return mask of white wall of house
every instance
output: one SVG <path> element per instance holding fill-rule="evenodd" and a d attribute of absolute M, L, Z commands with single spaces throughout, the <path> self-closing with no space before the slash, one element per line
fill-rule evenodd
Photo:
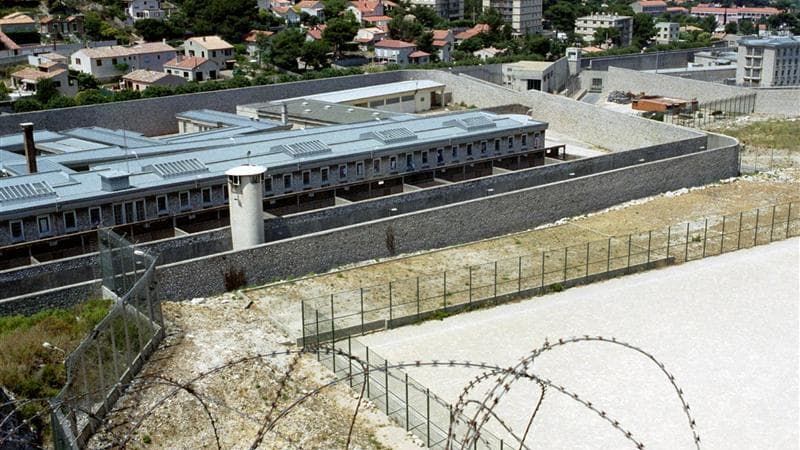
<path fill-rule="evenodd" d="M 164 67 L 164 73 L 180 76 L 188 81 L 205 81 L 219 78 L 219 70 L 217 65 L 212 61 L 207 61 L 193 69 L 187 69 L 171 67 Z"/>
<path fill-rule="evenodd" d="M 381 59 L 388 60 L 395 63 L 403 65 L 409 63 L 408 55 L 416 50 L 414 47 L 396 48 L 391 48 L 375 47 L 375 54 L 376 58 Z"/>
<path fill-rule="evenodd" d="M 111 57 L 94 58 L 89 56 L 81 49 L 70 56 L 70 68 L 81 72 L 90 74 L 101 80 L 105 80 L 124 74 L 114 66 L 117 64 L 128 64 L 128 71 L 140 69 L 144 69 L 158 71 L 162 71 L 163 64 L 176 56 L 176 50 L 169 51 Z"/>
<path fill-rule="evenodd" d="M 225 62 L 234 58 L 233 49 L 231 48 L 223 50 L 209 50 L 202 45 L 202 41 L 196 40 L 188 40 L 184 42 L 184 54 L 187 56 L 195 56 L 205 58 L 216 63 L 217 67 L 224 68 L 227 63 Z"/>

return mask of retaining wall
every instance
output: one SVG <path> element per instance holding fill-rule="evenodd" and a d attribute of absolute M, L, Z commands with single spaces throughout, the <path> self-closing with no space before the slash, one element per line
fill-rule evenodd
<path fill-rule="evenodd" d="M 694 53 L 705 51 L 736 51 L 736 47 L 729 47 L 721 46 L 719 47 L 710 47 L 668 51 L 665 52 L 636 54 L 613 56 L 589 57 L 584 56 L 581 60 L 581 65 L 582 69 L 596 70 L 604 71 L 612 67 L 624 68 L 634 70 L 649 70 L 686 67 L 688 62 L 694 62 Z"/>

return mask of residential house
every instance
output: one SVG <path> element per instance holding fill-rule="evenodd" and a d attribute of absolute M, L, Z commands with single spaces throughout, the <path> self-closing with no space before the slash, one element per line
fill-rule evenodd
<path fill-rule="evenodd" d="M 181 76 L 155 71 L 140 69 L 129 73 L 123 76 L 120 84 L 122 88 L 137 91 L 142 91 L 151 86 L 177 87 L 186 83 L 186 79 Z"/>
<path fill-rule="evenodd" d="M 130 22 L 134 22 L 138 20 L 145 19 L 163 20 L 167 15 L 161 0 L 125 0 L 127 5 L 125 10 Z"/>
<path fill-rule="evenodd" d="M 688 15 L 690 10 L 684 7 L 677 6 L 673 7 L 668 6 L 666 9 L 666 13 L 668 14 L 681 15 Z"/>
<path fill-rule="evenodd" d="M 498 49 L 494 47 L 487 47 L 482 49 L 474 51 L 472 55 L 484 60 L 497 57 L 505 53 L 505 49 Z"/>
<path fill-rule="evenodd" d="M 361 22 L 364 26 L 373 27 L 387 27 L 392 18 L 389 16 L 381 15 L 383 16 L 367 16 L 362 18 Z"/>
<path fill-rule="evenodd" d="M 363 22 L 365 17 L 386 16 L 386 9 L 383 0 L 355 0 L 350 2 L 350 4 L 345 11 L 349 11 L 353 13 L 358 22 Z"/>
<path fill-rule="evenodd" d="M 387 33 L 382 28 L 374 27 L 367 28 L 363 28 L 359 29 L 355 38 L 354 41 L 358 43 L 360 51 L 367 51 L 369 46 L 373 45 L 386 37 Z"/>
<path fill-rule="evenodd" d="M 675 22 L 658 22 L 655 26 L 657 33 L 654 38 L 658 44 L 667 44 L 679 41 L 680 24 Z"/>
<path fill-rule="evenodd" d="M 592 14 L 594 15 L 580 17 L 576 19 L 575 26 L 575 33 L 583 38 L 584 42 L 593 42 L 595 33 L 599 28 L 615 28 L 619 30 L 620 38 L 619 47 L 626 47 L 631 45 L 632 38 L 633 18 L 630 16 L 622 16 L 614 14 Z"/>
<path fill-rule="evenodd" d="M 430 62 L 430 53 L 425 52 L 420 50 L 416 50 L 408 55 L 408 59 L 410 64 L 424 64 Z"/>
<path fill-rule="evenodd" d="M 39 32 L 46 35 L 56 35 L 67 36 L 71 35 L 78 36 L 83 35 L 84 31 L 84 16 L 81 14 L 64 17 L 59 17 L 49 16 L 41 18 L 39 22 L 40 27 Z"/>
<path fill-rule="evenodd" d="M 272 13 L 276 16 L 281 18 L 285 20 L 288 25 L 295 25 L 300 23 L 300 17 L 298 13 L 294 11 L 295 10 L 288 6 L 273 6 L 272 9 Z"/>
<path fill-rule="evenodd" d="M 185 55 L 189 57 L 195 56 L 207 59 L 214 62 L 220 70 L 229 70 L 233 68 L 234 62 L 234 47 L 230 44 L 218 36 L 205 36 L 201 37 L 194 37 L 186 40 L 183 45 Z"/>
<path fill-rule="evenodd" d="M 219 66 L 213 61 L 203 57 L 193 56 L 177 55 L 175 58 L 164 64 L 163 71 L 168 74 L 180 76 L 189 81 L 195 81 L 200 82 L 208 80 L 213 80 L 219 78 Z"/>
<path fill-rule="evenodd" d="M 38 31 L 35 20 L 30 16 L 24 13 L 16 12 L 7 15 L 0 19 L 0 31 L 7 34 L 22 33 L 34 33 Z"/>
<path fill-rule="evenodd" d="M 748 20 L 754 23 L 780 13 L 779 9 L 772 7 L 733 7 L 729 8 L 713 6 L 706 4 L 700 4 L 700 5 L 692 7 L 690 12 L 692 16 L 701 17 L 713 16 L 719 26 L 723 26 L 728 23 L 738 22 L 740 20 Z"/>
<path fill-rule="evenodd" d="M 6 57 L 15 56 L 19 54 L 20 48 L 15 42 L 4 33 L 0 30 L 0 57 Z"/>
<path fill-rule="evenodd" d="M 70 69 L 90 74 L 101 81 L 105 81 L 121 75 L 128 70 L 146 69 L 157 71 L 161 71 L 165 62 L 176 57 L 177 53 L 176 49 L 162 42 L 137 44 L 132 46 L 109 46 L 81 49 L 71 55 Z"/>
<path fill-rule="evenodd" d="M 65 67 L 69 65 L 69 58 L 65 56 L 58 53 L 48 52 L 50 53 L 44 53 L 37 55 L 29 55 L 28 58 L 29 64 L 34 66 L 38 66 L 41 64 L 51 62 L 61 63 L 65 65 Z"/>
<path fill-rule="evenodd" d="M 314 0 L 302 0 L 294 6 L 301 13 L 305 12 L 310 16 L 319 18 L 321 22 L 325 20 L 324 9 L 324 5 L 322 2 Z"/>
<path fill-rule="evenodd" d="M 321 24 L 323 25 L 317 25 L 309 29 L 306 33 L 306 41 L 317 41 L 322 40 L 322 36 L 325 29 L 327 25 Z"/>
<path fill-rule="evenodd" d="M 248 54 L 252 57 L 257 56 L 258 52 L 257 42 L 260 35 L 261 36 L 269 37 L 275 34 L 274 32 L 265 30 L 252 30 L 246 34 L 243 39 L 247 46 L 247 50 Z"/>
<path fill-rule="evenodd" d="M 68 75 L 68 69 L 66 63 L 50 62 L 45 62 L 34 68 L 29 67 L 17 71 L 10 74 L 12 85 L 16 90 L 33 94 L 36 92 L 38 84 L 43 80 L 48 79 L 52 81 L 60 94 L 67 96 L 74 96 L 78 90 L 76 84 L 71 84 Z"/>
<path fill-rule="evenodd" d="M 392 63 L 404 65 L 410 63 L 409 56 L 416 51 L 416 46 L 415 44 L 399 40 L 389 39 L 384 39 L 374 45 L 375 53 L 375 61 L 382 63 Z"/>
<path fill-rule="evenodd" d="M 490 26 L 487 24 L 477 24 L 471 28 L 461 32 L 455 34 L 454 38 L 456 43 L 459 44 L 464 41 L 480 34 L 488 32 L 490 30 Z"/>
<path fill-rule="evenodd" d="M 455 38 L 451 30 L 433 30 L 433 47 L 436 49 L 438 58 L 442 62 L 449 62 L 452 60 L 451 55 L 454 46 Z"/>
<path fill-rule="evenodd" d="M 636 2 L 635 2 L 630 5 L 635 13 L 644 13 L 649 14 L 654 16 L 658 16 L 663 14 L 667 12 L 667 5 L 665 1 L 659 0 L 641 0 Z"/>

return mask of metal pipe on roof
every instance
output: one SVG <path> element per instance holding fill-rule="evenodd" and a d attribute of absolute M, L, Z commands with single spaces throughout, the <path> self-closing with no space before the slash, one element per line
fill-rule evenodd
<path fill-rule="evenodd" d="M 24 149 L 27 162 L 28 172 L 32 174 L 37 172 L 36 149 L 34 140 L 33 129 L 34 124 L 30 122 L 20 123 L 24 136 Z"/>

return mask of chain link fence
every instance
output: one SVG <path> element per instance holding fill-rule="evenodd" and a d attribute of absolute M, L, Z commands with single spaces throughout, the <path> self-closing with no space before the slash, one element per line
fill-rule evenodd
<path fill-rule="evenodd" d="M 800 168 L 800 152 L 784 149 L 767 149 L 748 146 L 740 145 L 739 160 L 740 172 L 745 174 L 784 169 Z"/>
<path fill-rule="evenodd" d="M 666 123 L 684 126 L 694 128 L 701 128 L 717 122 L 745 115 L 751 114 L 755 109 L 756 93 L 715 100 L 700 104 L 694 109 L 690 106 L 682 110 L 676 111 L 668 111 L 663 114 L 663 121 Z"/>
<path fill-rule="evenodd" d="M 157 258 L 137 249 L 129 242 L 109 230 L 98 230 L 98 241 L 104 292 L 115 301 L 109 312 L 86 339 L 65 359 L 67 381 L 60 393 L 51 400 L 51 417 L 54 445 L 57 450 L 64 449 L 74 450 L 85 448 L 89 439 L 122 392 L 123 388 L 141 368 L 148 357 L 157 347 L 165 334 L 160 303 L 155 293 L 155 267 Z"/>

